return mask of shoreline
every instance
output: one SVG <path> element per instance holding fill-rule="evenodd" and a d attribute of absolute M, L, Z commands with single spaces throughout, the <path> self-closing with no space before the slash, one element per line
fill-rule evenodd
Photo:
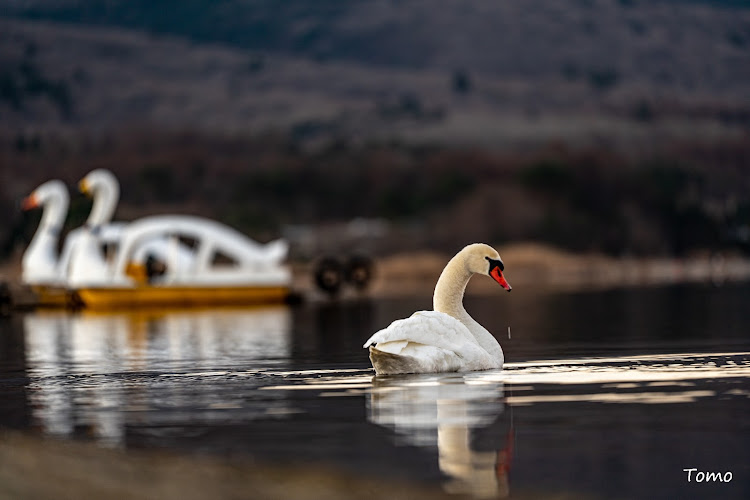
<path fill-rule="evenodd" d="M 725 283 L 750 281 L 750 259 L 736 254 L 718 254 L 699 253 L 682 258 L 668 257 L 612 257 L 600 254 L 576 254 L 538 243 L 515 243 L 496 246 L 506 266 L 505 276 L 515 289 L 541 291 L 568 292 L 611 289 L 641 286 L 662 286 L 689 283 L 706 283 L 719 286 Z M 453 256 L 433 251 L 415 251 L 395 254 L 375 259 L 375 268 L 373 280 L 365 292 L 358 294 L 347 287 L 337 297 L 343 300 L 357 295 L 375 298 L 397 298 L 416 295 L 431 296 L 436 282 L 445 265 Z M 314 286 L 312 274 L 314 263 L 302 263 L 292 262 L 293 290 L 311 301 L 326 300 L 325 295 Z M 20 288 L 20 256 L 0 263 L 0 283 L 5 282 L 15 290 Z M 497 292 L 497 287 L 491 280 L 473 279 L 467 288 L 467 294 L 492 294 Z"/>
<path fill-rule="evenodd" d="M 515 289 L 530 289 L 546 291 L 566 291 L 597 290 L 641 286 L 659 286 L 688 283 L 708 283 L 718 286 L 724 283 L 750 281 L 750 259 L 735 255 L 718 255 L 698 254 L 683 258 L 635 257 L 618 258 L 597 254 L 575 254 L 544 245 L 529 243 L 520 243 L 496 247 L 506 265 L 505 276 Z M 396 297 L 412 294 L 431 294 L 438 277 L 451 256 L 430 252 L 396 255 L 378 260 L 375 279 L 369 292 L 376 297 Z M 483 294 L 498 292 L 492 280 L 471 280 L 466 294 Z"/>
<path fill-rule="evenodd" d="M 91 442 L 58 439 L 20 431 L 0 429 L 0 497 L 21 500 L 52 498 L 63 500 L 89 498 L 125 500 L 151 498 L 183 500 L 200 499 L 288 498 L 318 500 L 349 499 L 354 490 L 361 499 L 443 499 L 454 498 L 435 486 L 409 481 L 384 481 L 346 471 L 328 464 L 276 463 L 248 458 L 182 454 L 164 450 L 144 449 L 110 449 Z M 44 480 L 39 480 L 43 470 Z"/>

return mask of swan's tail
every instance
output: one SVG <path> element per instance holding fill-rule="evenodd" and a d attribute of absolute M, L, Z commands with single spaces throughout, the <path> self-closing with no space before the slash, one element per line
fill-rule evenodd
<path fill-rule="evenodd" d="M 369 357 L 377 375 L 385 375 L 417 373 L 455 372 L 461 370 L 461 360 L 456 354 L 438 347 L 413 343 L 409 343 L 404 349 L 399 349 L 399 354 L 380 349 L 376 346 L 369 346 Z"/>
<path fill-rule="evenodd" d="M 280 262 L 284 260 L 288 254 L 289 246 L 288 242 L 282 238 L 268 243 L 263 246 L 263 254 L 265 260 L 276 262 Z"/>
<path fill-rule="evenodd" d="M 395 374 L 414 373 L 414 368 L 415 360 L 409 356 L 400 355 L 380 350 L 374 346 L 369 346 L 369 357 L 377 375 L 386 375 Z"/>

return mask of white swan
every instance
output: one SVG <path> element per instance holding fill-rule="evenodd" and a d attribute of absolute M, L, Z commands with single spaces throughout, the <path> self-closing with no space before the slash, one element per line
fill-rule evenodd
<path fill-rule="evenodd" d="M 40 207 L 43 211 L 41 220 L 32 240 L 22 258 L 22 281 L 29 285 L 60 286 L 64 284 L 65 278 L 60 269 L 57 253 L 57 247 L 60 233 L 62 229 L 69 206 L 69 197 L 67 189 L 64 183 L 58 180 L 52 180 L 44 183 L 35 189 L 22 203 L 22 209 L 29 210 Z"/>
<path fill-rule="evenodd" d="M 370 359 L 377 374 L 460 372 L 502 368 L 504 360 L 503 352 L 496 339 L 467 313 L 463 306 L 463 295 L 469 280 L 474 273 L 489 275 L 509 292 L 511 287 L 503 276 L 504 265 L 497 251 L 485 244 L 472 244 L 465 247 L 450 260 L 441 274 L 436 285 L 433 300 L 434 311 L 418 311 L 408 318 L 395 321 L 388 327 L 375 333 L 364 345 L 370 351 Z"/>

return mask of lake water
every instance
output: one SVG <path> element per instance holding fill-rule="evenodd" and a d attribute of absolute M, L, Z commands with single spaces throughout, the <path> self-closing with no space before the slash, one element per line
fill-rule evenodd
<path fill-rule="evenodd" d="M 750 285 L 688 286 L 567 293 L 507 293 L 466 299 L 467 310 L 498 337 L 507 355 L 503 371 L 374 378 L 362 343 L 376 330 L 414 311 L 430 307 L 430 298 L 366 301 L 257 309 L 225 309 L 104 314 L 39 312 L 0 318 L 0 426 L 96 442 L 108 447 L 165 449 L 192 454 L 210 454 L 297 463 L 329 463 L 361 475 L 437 483 L 447 491 L 483 497 L 571 495 L 578 498 L 750 498 Z M 707 472 L 718 472 L 730 482 L 696 482 Z"/>

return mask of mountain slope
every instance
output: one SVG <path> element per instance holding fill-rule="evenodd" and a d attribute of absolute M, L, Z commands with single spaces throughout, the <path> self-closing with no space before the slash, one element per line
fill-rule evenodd
<path fill-rule="evenodd" d="M 149 123 L 161 126 L 226 131 L 280 130 L 307 138 L 324 137 L 364 140 L 395 137 L 422 142 L 473 142 L 498 146 L 506 143 L 599 141 L 603 138 L 624 137 L 628 142 L 730 138 L 744 134 L 750 123 L 750 9 L 717 7 L 721 2 L 586 0 L 561 4 L 555 0 L 488 2 L 457 0 L 436 4 L 429 0 L 374 1 L 170 0 L 156 3 L 144 0 L 36 0 L 6 4 L 0 18 L 0 128 L 13 133 L 19 126 L 40 129 L 115 129 L 127 124 Z"/>
<path fill-rule="evenodd" d="M 653 83 L 668 80 L 679 87 L 704 86 L 723 90 L 750 76 L 750 8 L 723 8 L 727 5 L 748 6 L 750 2 L 710 2 L 610 0 L 583 0 L 563 3 L 553 0 L 518 0 L 503 2 L 483 2 L 475 0 L 454 0 L 437 4 L 430 0 L 379 1 L 365 0 L 285 0 L 166 0 L 159 2 L 139 0 L 37 1 L 7 6 L 6 15 L 33 20 L 127 28 L 157 35 L 175 35 L 200 43 L 215 42 L 239 48 L 278 52 L 305 58 L 329 61 L 355 61 L 362 64 L 405 68 L 462 69 L 505 76 L 544 77 L 611 71 L 623 78 L 640 78 Z"/>

